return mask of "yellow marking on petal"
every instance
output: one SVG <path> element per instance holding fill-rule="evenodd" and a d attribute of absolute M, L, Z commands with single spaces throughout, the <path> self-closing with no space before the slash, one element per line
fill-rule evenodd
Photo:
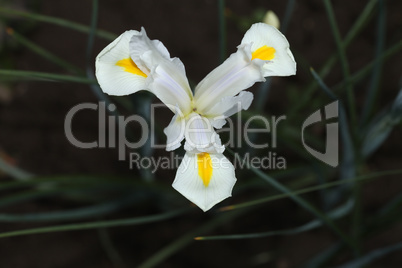
<path fill-rule="evenodd" d="M 147 75 L 138 68 L 138 67 L 131 58 L 127 58 L 125 59 L 119 60 L 116 64 L 116 65 L 124 68 L 124 71 L 135 74 L 140 76 L 147 77 Z"/>
<path fill-rule="evenodd" d="M 252 53 L 252 60 L 257 59 L 257 58 L 263 60 L 270 60 L 274 59 L 276 50 L 272 47 L 267 47 L 269 46 L 264 45 Z"/>
<path fill-rule="evenodd" d="M 202 180 L 205 187 L 208 187 L 210 181 L 212 176 L 212 170 L 213 172 L 211 158 L 209 154 L 207 153 L 201 153 L 197 155 L 198 161 L 198 174 Z"/>

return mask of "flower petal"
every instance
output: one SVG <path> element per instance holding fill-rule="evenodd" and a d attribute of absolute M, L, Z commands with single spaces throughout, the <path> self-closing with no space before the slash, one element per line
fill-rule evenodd
<path fill-rule="evenodd" d="M 215 131 L 210 122 L 207 118 L 203 117 L 196 113 L 191 113 L 188 118 L 186 123 L 185 136 L 186 140 L 184 148 L 187 152 L 191 152 L 195 153 L 202 152 L 222 153 L 225 149 L 221 142 L 219 135 Z"/>
<path fill-rule="evenodd" d="M 175 110 L 176 106 L 179 106 L 183 113 L 190 113 L 191 107 L 192 93 L 187 80 L 184 65 L 178 58 L 170 58 L 170 55 L 163 43 L 158 40 L 150 40 L 147 35 L 143 27 L 139 34 L 132 36 L 129 43 L 131 57 L 141 70 L 145 72 L 150 72 L 150 76 L 147 82 L 147 87 L 165 104 L 173 111 Z"/>
<path fill-rule="evenodd" d="M 146 89 L 146 81 L 148 73 L 145 73 L 137 67 L 130 57 L 129 44 L 131 37 L 139 34 L 139 32 L 132 30 L 125 32 L 122 34 L 100 52 L 96 58 L 95 64 L 96 70 L 96 76 L 102 90 L 109 95 L 116 95 L 118 96 L 131 94 L 137 92 L 137 91 Z"/>
<path fill-rule="evenodd" d="M 236 180 L 233 164 L 222 154 L 212 154 L 204 153 L 198 154 L 186 153 L 177 171 L 175 179 L 172 186 L 185 197 L 203 210 L 204 212 L 210 209 L 216 204 L 230 196 Z"/>
<path fill-rule="evenodd" d="M 150 40 L 147 35 L 145 30 L 142 26 L 140 34 L 133 35 L 129 41 L 130 54 L 133 61 L 137 64 L 139 68 L 145 72 L 147 71 L 151 71 L 152 67 L 156 65 L 164 59 L 170 59 L 170 55 L 163 43 L 158 40 Z"/>
<path fill-rule="evenodd" d="M 263 66 L 264 72 L 264 77 L 271 76 L 285 76 L 294 75 L 296 72 L 296 63 L 289 47 L 289 44 L 285 36 L 273 26 L 262 23 L 256 23 L 247 31 L 242 40 L 240 46 L 251 45 L 252 58 L 266 61 Z"/>
<path fill-rule="evenodd" d="M 176 111 L 176 113 L 173 117 L 169 125 L 164 130 L 165 135 L 167 136 L 166 149 L 168 151 L 172 151 L 180 147 L 182 142 L 184 138 L 185 128 L 185 121 L 180 111 Z"/>
<path fill-rule="evenodd" d="M 195 90 L 195 105 L 198 111 L 202 114 L 206 113 L 224 97 L 231 97 L 236 95 L 241 91 L 250 87 L 256 82 L 265 81 L 262 71 L 262 66 L 265 62 L 252 60 L 251 59 L 250 45 L 239 48 L 237 52 L 232 54 L 226 61 L 216 68 L 203 79 L 198 85 Z"/>
<path fill-rule="evenodd" d="M 163 60 L 154 67 L 148 80 L 148 89 L 154 94 L 170 109 L 175 112 L 177 106 L 183 114 L 188 114 L 192 108 L 192 93 L 186 77 L 184 68 L 179 59 L 175 58 L 172 61 L 168 60 Z"/>
<path fill-rule="evenodd" d="M 237 95 L 233 97 L 224 97 L 209 110 L 207 112 L 204 116 L 209 119 L 213 127 L 220 129 L 226 122 L 225 118 L 229 117 L 236 113 L 240 112 L 242 110 L 247 110 L 250 106 L 253 99 L 253 95 L 251 92 L 243 91 Z"/>

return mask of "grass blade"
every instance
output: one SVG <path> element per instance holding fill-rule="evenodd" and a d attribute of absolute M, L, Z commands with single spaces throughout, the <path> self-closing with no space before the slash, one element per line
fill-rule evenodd
<path fill-rule="evenodd" d="M 402 249 L 402 242 L 400 242 L 390 246 L 375 250 L 372 251 L 368 253 L 364 256 L 340 266 L 338 267 L 341 268 L 349 268 L 362 267 L 365 265 L 369 264 L 374 261 L 383 257 L 384 257 L 389 254 Z"/>
<path fill-rule="evenodd" d="M 324 222 L 331 229 L 347 244 L 353 249 L 355 249 L 354 244 L 349 239 L 334 223 L 334 222 L 307 201 L 298 195 L 296 195 L 286 187 L 278 182 L 277 181 L 261 171 L 255 168 L 251 168 L 252 171 L 261 178 L 265 180 L 278 190 L 286 194 L 298 204 L 305 209 L 311 213 L 316 217 Z"/>
<path fill-rule="evenodd" d="M 374 151 L 380 147 L 390 134 L 393 129 L 402 119 L 402 89 L 401 89 L 391 108 L 386 109 L 376 116 L 369 125 L 366 131 L 363 139 L 362 148 L 362 153 L 364 157 L 370 156 Z"/>
<path fill-rule="evenodd" d="M 349 80 L 350 74 L 349 66 L 347 61 L 346 52 L 344 47 L 342 41 L 333 10 L 330 0 L 324 0 L 324 5 L 327 13 L 331 28 L 332 33 L 334 37 L 339 57 L 343 74 L 345 80 Z M 354 126 L 356 125 L 356 113 L 355 102 L 354 91 L 351 83 L 347 87 L 347 94 L 348 106 L 351 118 L 351 125 Z M 352 132 L 354 133 L 354 129 Z"/>
<path fill-rule="evenodd" d="M 24 18 L 48 23 L 75 30 L 83 33 L 87 33 L 91 30 L 88 26 L 77 23 L 59 18 L 39 14 L 30 12 L 27 12 L 11 9 L 0 7 L 0 14 L 7 16 L 19 16 Z M 107 40 L 114 40 L 117 36 L 115 34 L 101 30 L 96 31 L 97 36 Z"/>
<path fill-rule="evenodd" d="M 370 0 L 366 5 L 360 15 L 350 29 L 346 35 L 342 43 L 343 48 L 346 49 L 351 43 L 354 39 L 362 30 L 369 20 L 374 10 L 378 0 Z M 301 96 L 300 101 L 291 109 L 290 114 L 295 115 L 301 108 L 305 107 L 305 104 L 311 99 L 312 95 L 317 87 L 317 83 L 313 80 Z M 319 75 L 324 78 L 329 74 L 332 68 L 339 59 L 338 55 L 335 53 L 333 53 L 324 64 L 320 71 L 319 70 Z"/>
<path fill-rule="evenodd" d="M 92 229 L 101 228 L 107 228 L 121 226 L 126 226 L 143 224 L 160 221 L 166 220 L 178 216 L 190 210 L 187 208 L 183 209 L 175 210 L 159 214 L 147 216 L 131 218 L 114 220 L 100 221 L 81 223 L 61 225 L 45 227 L 29 229 L 0 233 L 0 238 L 11 237 L 33 234 L 49 233 L 54 232 L 71 231 Z"/>
<path fill-rule="evenodd" d="M 366 175 L 359 176 L 355 178 L 340 180 L 335 181 L 319 185 L 305 188 L 298 190 L 292 191 L 292 195 L 299 195 L 316 191 L 336 186 L 347 183 L 352 183 L 350 182 L 357 181 L 362 182 L 368 180 L 382 177 L 392 175 L 402 174 L 402 169 L 398 170 L 392 170 L 374 173 Z M 290 194 L 286 193 L 282 193 L 284 194 L 280 194 L 263 198 L 257 199 L 250 201 L 234 205 L 223 207 L 219 210 L 223 211 L 232 210 L 258 205 L 277 200 L 290 197 Z"/>
<path fill-rule="evenodd" d="M 364 67 L 355 73 L 350 76 L 349 80 L 344 81 L 333 87 L 334 91 L 338 91 L 340 92 L 349 84 L 355 84 L 369 74 L 369 73 L 378 63 L 383 62 L 388 58 L 392 56 L 398 52 L 402 49 L 402 40 L 401 40 L 395 44 L 382 53 L 379 57 L 372 61 Z"/>
<path fill-rule="evenodd" d="M 281 25 L 280 29 L 283 34 L 285 34 L 287 31 L 290 20 L 292 16 L 295 4 L 295 0 L 288 0 L 288 2 L 286 8 L 284 17 L 281 23 Z"/>
<path fill-rule="evenodd" d="M 343 102 L 336 97 L 336 96 L 323 81 L 319 75 L 313 70 L 315 69 L 309 68 L 314 78 L 323 91 L 334 100 L 338 100 L 339 104 L 339 119 L 340 123 L 341 135 L 344 150 L 343 151 L 343 158 L 341 169 L 341 179 L 353 178 L 356 176 L 355 163 L 355 153 L 353 149 L 354 145 L 351 137 L 348 125 L 346 112 L 344 108 Z"/>
<path fill-rule="evenodd" d="M 88 79 L 92 80 L 96 80 L 94 74 L 92 59 L 92 53 L 93 49 L 96 30 L 98 17 L 98 0 L 93 0 L 92 5 L 92 12 L 90 26 L 88 34 L 88 38 L 86 52 L 86 75 Z M 90 85 L 92 91 L 99 101 L 104 102 L 106 107 L 110 106 L 111 102 L 109 98 L 101 89 L 97 82 Z M 114 114 L 112 115 L 119 116 L 117 109 L 110 113 Z M 108 112 L 111 111 L 107 108 Z"/>
<path fill-rule="evenodd" d="M 98 233 L 100 242 L 108 258 L 111 262 L 112 263 L 114 268 L 122 268 L 127 267 L 124 262 L 123 259 L 118 251 L 114 245 L 110 234 L 107 228 L 98 228 Z"/>
<path fill-rule="evenodd" d="M 79 68 L 71 64 L 51 53 L 47 50 L 39 46 L 32 42 L 13 30 L 12 28 L 8 28 L 6 32 L 18 42 L 30 50 L 47 60 L 65 69 L 66 70 L 78 75 L 84 73 Z"/>
<path fill-rule="evenodd" d="M 15 166 L 11 165 L 5 161 L 0 157 L 0 170 L 5 173 L 14 178 L 21 181 L 25 181 L 33 177 L 33 174 L 32 174 L 21 169 Z M 0 71 L 1 73 L 1 69 Z"/>
<path fill-rule="evenodd" d="M 4 214 L 0 214 L 0 222 L 30 222 L 53 221 L 69 221 L 80 220 L 90 218 L 107 214 L 117 211 L 131 204 L 135 199 L 131 196 L 124 198 L 120 199 L 80 208 L 76 209 L 61 211 L 56 211 L 44 213 L 37 213 L 17 215 Z"/>
<path fill-rule="evenodd" d="M 373 69 L 372 73 L 371 78 L 367 92 L 367 96 L 363 108 L 361 122 L 363 125 L 368 119 L 369 114 L 372 112 L 375 100 L 376 95 L 379 88 L 382 66 L 381 60 Z M 386 18 L 384 2 L 383 0 L 379 0 L 378 3 L 379 8 L 378 12 L 377 23 L 377 30 L 375 52 L 375 58 L 378 58 L 382 53 L 384 49 L 386 32 Z"/>
<path fill-rule="evenodd" d="M 137 267 L 142 268 L 148 268 L 156 266 L 169 257 L 183 248 L 187 246 L 194 241 L 194 237 L 198 236 L 201 233 L 209 232 L 224 223 L 235 218 L 240 216 L 244 214 L 247 210 L 240 210 L 236 211 L 229 212 L 214 218 L 206 223 L 184 235 L 154 254 L 140 265 Z"/>
<path fill-rule="evenodd" d="M 305 264 L 301 267 L 308 268 L 315 268 L 324 267 L 323 265 L 325 261 L 326 261 L 339 251 L 342 247 L 343 244 L 342 244 L 339 242 L 336 243 L 330 246 L 321 252 L 316 256 L 315 256 L 311 259 Z"/>
<path fill-rule="evenodd" d="M 219 48 L 220 62 L 222 63 L 226 58 L 226 27 L 225 8 L 225 0 L 218 0 L 218 10 L 219 30 Z"/>
<path fill-rule="evenodd" d="M 196 240 L 228 240 L 241 239 L 262 238 L 277 235 L 292 235 L 312 230 L 322 226 L 322 220 L 313 220 L 308 223 L 298 227 L 289 229 L 257 233 L 245 234 L 224 235 L 214 236 L 209 236 L 197 237 Z M 353 201 L 348 201 L 347 203 L 336 209 L 328 213 L 329 218 L 334 219 L 338 219 L 346 215 L 352 209 L 353 205 Z"/>
<path fill-rule="evenodd" d="M 12 70 L 6 70 L 2 69 L 4 70 L 0 70 L 0 80 L 20 80 L 22 79 L 28 81 L 37 81 L 60 82 L 66 82 L 86 84 L 93 84 L 97 83 L 95 80 L 89 79 L 85 77 L 66 75 L 57 74 L 41 72 L 30 71 Z"/>

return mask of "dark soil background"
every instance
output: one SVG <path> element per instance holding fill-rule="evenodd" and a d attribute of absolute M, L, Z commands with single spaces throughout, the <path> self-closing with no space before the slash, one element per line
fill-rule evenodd
<path fill-rule="evenodd" d="M 0 151 L 10 156 L 18 166 L 34 174 L 46 175 L 63 174 L 89 174 L 138 175 L 137 171 L 129 169 L 128 163 L 117 161 L 117 151 L 110 149 L 78 149 L 68 142 L 64 133 L 64 117 L 74 105 L 85 102 L 98 102 L 88 86 L 68 83 L 36 82 L 20 82 L 13 85 L 11 92 L 0 94 Z M 105 0 L 100 2 L 98 28 L 119 34 L 129 29 L 139 30 L 143 25 L 151 39 L 160 39 L 169 50 L 172 56 L 178 57 L 185 63 L 187 75 L 194 81 L 199 81 L 219 63 L 218 36 L 218 15 L 217 2 L 212 0 L 191 0 L 161 1 L 151 0 L 115 1 Z M 259 267 L 296 267 L 333 242 L 334 238 L 326 228 L 293 236 L 239 241 L 195 242 L 166 261 L 162 267 L 246 267 L 252 265 Z M 96 230 L 54 233 L 0 239 L 0 267 L 32 268 L 63 267 L 114 267 L 101 246 Z M 301 55 L 317 70 L 336 48 L 322 2 L 317 0 L 297 1 L 286 35 L 296 56 Z M 191 229 L 195 223 L 211 216 L 196 214 L 164 222 L 140 226 L 116 228 L 111 230 L 112 238 L 127 267 L 134 267 L 158 250 Z M 85 34 L 44 23 L 34 23 L 25 34 L 30 40 L 78 66 L 84 67 L 87 38 Z M 253 232 L 295 226 L 286 212 L 299 209 L 293 202 L 287 200 L 274 203 L 270 211 L 237 222 L 241 229 L 229 225 L 218 229 L 213 233 Z M 42 14 L 62 18 L 88 25 L 90 21 L 92 0 L 62 1 L 42 0 L 37 10 Z M 368 212 L 379 208 L 402 190 L 402 185 L 399 175 L 384 181 L 376 180 L 363 188 L 364 207 Z M 367 168 L 374 171 L 400 168 L 402 143 L 401 138 L 402 128 L 395 129 L 387 142 L 370 158 Z M 348 50 L 349 61 L 352 73 L 372 60 L 376 38 L 375 21 L 373 19 Z M 274 80 L 272 93 L 265 109 L 269 113 L 284 112 L 291 104 L 286 101 L 286 83 L 305 86 L 311 79 L 308 69 L 299 65 L 298 74 L 294 77 Z M 388 105 L 397 95 L 402 67 L 402 57 L 400 52 L 387 61 L 381 82 L 381 92 L 378 98 L 382 108 Z M 10 55 L 14 69 L 61 73 L 66 72 L 26 49 L 17 46 Z M 227 0 L 228 13 L 250 17 L 257 8 L 272 9 L 283 19 L 287 1 Z M 344 36 L 367 2 L 338 0 L 333 2 L 341 33 Z M 75 118 L 73 128 L 78 138 L 88 141 L 96 140 L 98 133 L 97 113 L 88 111 Z M 387 35 L 386 44 L 392 44 L 401 39 L 401 1 L 387 1 Z M 398 242 L 402 239 L 402 224 L 399 223 L 368 242 L 364 249 L 368 250 Z M 5 213 L 27 213 L 62 209 L 64 205 L 45 200 L 1 210 Z M 243 35 L 233 20 L 228 19 L 228 53 L 234 52 Z M 373 267 L 402 267 L 402 253 L 393 253 Z M 43 226 L 50 224 L 0 223 L 0 232 Z M 326 81 L 330 86 L 336 84 L 342 77 L 338 64 Z M 95 43 L 94 56 L 109 43 L 98 38 Z M 363 80 L 361 87 L 357 88 L 358 104 L 362 103 L 366 85 Z M 175 176 L 173 171 L 165 177 L 156 178 L 170 184 Z M 0 181 L 9 181 L 8 176 L 1 176 Z M 16 20 L 14 25 L 22 25 L 24 21 Z M 273 251 L 277 252 L 275 259 L 269 254 Z M 231 202 L 236 203 L 235 197 Z"/>

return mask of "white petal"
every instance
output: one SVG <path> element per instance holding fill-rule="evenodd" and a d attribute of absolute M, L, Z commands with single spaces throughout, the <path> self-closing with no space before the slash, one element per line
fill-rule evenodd
<path fill-rule="evenodd" d="M 236 179 L 233 165 L 230 162 L 223 154 L 209 154 L 211 161 L 208 163 L 203 163 L 198 160 L 197 154 L 186 153 L 177 171 L 175 179 L 172 186 L 185 197 L 199 207 L 205 212 L 221 201 L 231 196 L 232 190 L 236 181 Z M 205 184 L 203 179 L 200 177 L 199 168 L 205 168 L 204 164 L 211 164 L 210 168 L 212 168 L 212 175 L 210 179 L 209 184 Z"/>
<path fill-rule="evenodd" d="M 219 135 L 215 131 L 210 122 L 207 118 L 203 117 L 196 113 L 191 113 L 188 118 L 186 123 L 185 136 L 186 140 L 184 148 L 187 152 L 191 152 L 195 153 L 202 152 L 215 152 L 222 153 L 225 149 L 220 140 Z"/>
<path fill-rule="evenodd" d="M 148 80 L 148 89 L 154 94 L 166 105 L 173 111 L 178 107 L 183 114 L 188 114 L 192 108 L 192 93 L 187 80 L 184 69 L 179 60 L 176 58 L 171 61 L 169 60 L 163 60 L 154 67 Z"/>
<path fill-rule="evenodd" d="M 202 114 L 207 113 L 209 109 L 216 105 L 222 98 L 227 97 L 235 96 L 241 91 L 250 87 L 256 82 L 265 81 L 262 71 L 262 65 L 265 63 L 261 61 L 251 60 L 251 54 L 250 49 L 251 45 L 239 48 L 237 52 L 232 54 L 227 60 L 215 69 L 204 78 L 195 89 L 195 103 L 197 110 Z"/>
<path fill-rule="evenodd" d="M 243 91 L 236 96 L 232 97 L 224 97 L 204 115 L 209 119 L 213 127 L 220 129 L 226 122 L 225 118 L 229 117 L 236 113 L 240 112 L 242 110 L 247 110 L 250 106 L 253 99 L 253 95 L 251 92 Z"/>
<path fill-rule="evenodd" d="M 274 58 L 268 61 L 263 65 L 264 71 L 264 77 L 271 76 L 285 76 L 294 75 L 296 72 L 296 63 L 292 54 L 289 47 L 289 44 L 285 36 L 278 30 L 274 27 L 270 25 L 263 23 L 256 23 L 248 30 L 243 38 L 240 46 L 251 45 L 251 52 L 254 52 L 260 48 L 265 46 L 274 48 L 275 50 Z"/>
<path fill-rule="evenodd" d="M 146 80 L 148 73 L 143 73 L 132 61 L 130 57 L 129 44 L 131 37 L 140 34 L 136 31 L 132 30 L 124 33 L 117 38 L 100 52 L 96 58 L 95 65 L 97 79 L 101 88 L 105 93 L 118 96 L 131 94 L 137 92 L 137 91 L 146 89 Z M 126 62 L 128 68 L 127 68 L 118 63 Z"/>
<path fill-rule="evenodd" d="M 172 151 L 180 147 L 181 143 L 184 138 L 185 128 L 185 121 L 183 117 L 180 113 L 180 111 L 177 111 L 175 115 L 173 117 L 169 125 L 164 130 L 165 135 L 167 136 L 167 140 L 166 149 L 168 151 Z"/>
<path fill-rule="evenodd" d="M 133 61 L 137 64 L 139 68 L 145 72 L 146 70 L 150 71 L 153 67 L 164 59 L 170 59 L 170 55 L 163 43 L 158 40 L 150 40 L 148 37 L 144 28 L 142 28 L 140 33 L 136 35 L 132 36 L 132 37 L 129 41 L 130 54 Z"/>

